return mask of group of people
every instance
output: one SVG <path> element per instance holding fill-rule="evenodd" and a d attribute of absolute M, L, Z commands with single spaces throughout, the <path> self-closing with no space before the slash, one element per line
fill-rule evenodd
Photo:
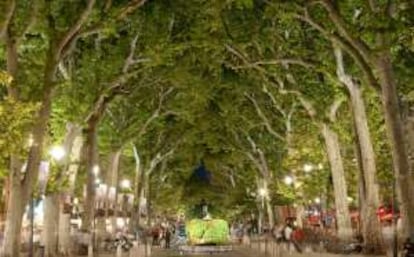
<path fill-rule="evenodd" d="M 186 236 L 185 225 L 185 218 L 181 216 L 177 219 L 169 219 L 165 218 L 157 222 L 150 228 L 149 233 L 152 238 L 152 245 L 156 245 L 165 248 L 170 248 L 172 243 L 178 243 L 173 240 L 178 240 L 178 242 L 185 241 Z"/>
<path fill-rule="evenodd" d="M 175 227 L 168 222 L 163 222 L 161 223 L 156 225 L 152 227 L 151 231 L 152 241 L 152 245 L 157 245 L 161 246 L 165 248 L 170 248 L 170 244 L 172 235 L 175 233 Z"/>
<path fill-rule="evenodd" d="M 285 223 L 277 224 L 272 228 L 266 225 L 262 226 L 262 233 L 264 234 L 271 235 L 276 242 L 280 244 L 285 244 L 289 250 L 294 249 L 299 252 L 303 252 L 300 246 L 300 242 L 304 240 L 304 233 L 302 229 L 297 227 L 295 223 L 294 219 L 286 219 Z M 248 237 L 256 234 L 260 234 L 256 221 L 254 217 L 249 219 L 244 222 L 233 222 L 230 227 L 230 235 L 233 242 L 238 243 L 246 242 Z"/>
<path fill-rule="evenodd" d="M 276 225 L 275 226 L 272 231 L 272 235 L 278 244 L 279 243 L 285 243 L 289 251 L 292 247 L 299 252 L 302 252 L 302 250 L 299 243 L 304 239 L 304 234 L 303 230 L 294 225 L 296 224 L 295 223 L 293 219 L 286 219 L 285 223 L 284 224 Z"/>

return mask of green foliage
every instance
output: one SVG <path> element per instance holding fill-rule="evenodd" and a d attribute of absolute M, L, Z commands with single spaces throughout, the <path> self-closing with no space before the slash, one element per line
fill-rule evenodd
<path fill-rule="evenodd" d="M 149 1 L 129 18 L 120 20 L 118 16 L 127 1 L 113 1 L 111 8 L 105 8 L 105 1 L 98 1 L 81 32 L 98 30 L 90 36 L 82 35 L 60 62 L 56 77 L 51 119 L 48 125 L 48 142 L 62 142 L 67 121 L 82 125 L 100 96 L 108 96 L 115 80 L 126 73 L 130 75 L 108 105 L 98 131 L 100 157 L 105 157 L 115 149 L 124 148 L 122 162 L 123 177 L 134 178 L 135 162 L 129 146 L 132 142 L 138 148 L 143 167 L 148 168 L 150 161 L 158 154 L 174 148 L 174 154 L 166 160 L 164 169 L 159 164 L 151 177 L 151 193 L 158 211 L 172 212 L 188 208 L 204 198 L 213 203 L 216 212 L 237 215 L 255 207 L 257 203 L 255 179 L 261 175 L 245 154 L 253 151 L 247 136 L 263 151 L 270 171 L 270 196 L 274 204 L 308 201 L 321 194 L 332 195 L 332 185 L 324 147 L 319 136 L 318 122 L 327 122 L 339 134 L 350 194 L 356 194 L 357 169 L 354 150 L 355 138 L 349 105 L 345 103 L 338 112 L 337 121 L 332 123 L 328 118 L 328 110 L 334 99 L 348 97 L 345 89 L 336 81 L 336 67 L 331 43 L 316 30 L 298 18 L 306 7 L 309 15 L 330 33 L 337 34 L 338 30 L 321 4 L 301 0 L 289 1 L 237 0 L 216 1 L 194 0 Z M 3 98 L 0 104 L 0 152 L 2 159 L 1 167 L 6 167 L 6 159 L 11 153 L 20 155 L 27 150 L 27 139 L 39 101 L 43 95 L 43 85 L 48 55 L 61 35 L 73 25 L 85 6 L 85 1 L 52 1 L 33 5 L 25 1 L 17 1 L 16 13 L 10 29 L 14 37 L 22 36 L 18 50 L 19 69 L 13 81 L 6 73 L 0 73 L 0 94 Z M 386 31 L 394 60 L 399 92 L 408 108 L 413 101 L 414 53 L 412 4 L 398 6 L 398 12 L 392 17 L 371 13 L 364 1 L 344 0 L 336 5 L 352 35 L 359 37 L 375 50 L 376 31 Z M 384 117 L 375 94 L 367 89 L 363 94 L 367 104 L 370 128 L 374 142 L 380 181 L 387 184 L 392 178 L 389 144 L 385 139 Z M 201 159 L 212 172 L 213 184 L 205 187 L 189 180 L 191 171 Z M 364 74 L 349 56 L 345 56 L 346 69 L 360 84 L 364 85 Z M 298 93 L 314 106 L 317 115 L 311 119 L 298 100 Z M 132 40 L 137 36 L 138 40 L 133 53 L 134 62 L 126 72 L 123 68 L 130 53 Z M 296 188 L 288 187 L 282 182 L 285 175 L 294 175 L 301 187 Z M 306 175 L 302 168 L 305 163 L 320 164 L 325 167 Z M 12 84 L 20 93 L 19 102 L 7 97 L 7 87 Z M 40 9 L 35 26 L 27 27 L 32 9 L 36 6 Z M 85 171 L 81 170 L 77 186 L 80 192 L 85 180 Z M 0 51 L 0 65 L 6 66 L 6 52 L 3 46 Z M 260 117 L 251 99 L 256 101 L 268 123 Z M 291 131 L 287 131 L 287 113 L 292 110 Z M 280 136 L 270 135 L 268 125 Z M 161 96 L 171 89 L 162 102 Z M 171 206 L 171 202 L 177 202 L 177 206 Z M 147 123 L 156 114 L 156 118 Z"/>
<path fill-rule="evenodd" d="M 7 97 L 1 99 L 0 106 L 0 165 L 1 169 L 0 173 L 2 177 L 7 171 L 4 167 L 6 167 L 8 157 L 12 154 L 19 156 L 22 156 L 27 150 L 30 139 L 29 132 L 31 127 L 35 121 L 33 118 L 39 107 L 38 104 L 18 102 L 11 98 Z M 12 82 L 12 78 L 4 72 L 0 72 L 0 84 L 7 86 Z"/>

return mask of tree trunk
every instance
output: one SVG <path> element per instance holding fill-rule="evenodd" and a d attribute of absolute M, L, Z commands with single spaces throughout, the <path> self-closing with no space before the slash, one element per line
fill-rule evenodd
<path fill-rule="evenodd" d="M 10 193 L 8 201 L 8 208 L 6 218 L 4 237 L 4 242 L 2 254 L 3 257 L 14 257 L 20 256 L 20 246 L 21 242 L 20 238 L 21 234 L 22 220 L 24 212 L 23 203 L 23 199 L 21 190 L 20 177 L 20 173 L 17 177 L 11 179 L 12 183 L 11 184 Z"/>
<path fill-rule="evenodd" d="M 135 161 L 136 162 L 135 167 L 135 197 L 134 195 L 135 201 L 131 218 L 130 227 L 131 231 L 135 231 L 139 227 L 140 223 L 140 212 L 141 196 L 142 180 L 143 172 L 141 168 L 141 162 L 140 157 L 136 148 L 133 144 L 133 149 Z"/>
<path fill-rule="evenodd" d="M 122 148 L 120 148 L 110 153 L 109 160 L 109 167 L 108 171 L 106 175 L 106 182 L 109 187 L 117 187 L 118 183 L 119 171 L 119 167 L 120 159 L 122 152 Z"/>
<path fill-rule="evenodd" d="M 408 153 L 409 158 L 410 170 L 412 171 L 414 166 L 414 116 L 412 112 L 408 111 L 407 110 L 406 118 L 405 116 L 404 122 L 406 138 L 406 142 Z M 411 173 L 414 180 L 414 172 L 412 172 Z"/>
<path fill-rule="evenodd" d="M 44 201 L 44 218 L 45 254 L 46 257 L 58 257 L 58 242 L 59 220 L 59 193 L 55 192 L 57 193 L 52 193 L 47 196 Z"/>
<path fill-rule="evenodd" d="M 361 147 L 360 149 L 358 137 L 356 135 L 356 130 L 355 125 L 354 123 L 355 143 L 355 149 L 356 157 L 358 168 L 358 202 L 359 212 L 363 217 L 367 217 L 367 215 L 365 215 L 366 197 L 366 192 L 365 185 L 366 185 L 364 176 L 364 172 L 362 162 Z M 360 236 L 363 232 L 361 226 L 361 219 L 364 219 L 360 217 L 357 221 L 357 232 Z"/>
<path fill-rule="evenodd" d="M 338 228 L 338 237 L 342 240 L 347 241 L 351 239 L 352 233 L 351 221 L 348 207 L 347 198 L 347 189 L 345 176 L 340 149 L 339 141 L 338 136 L 333 130 L 329 128 L 327 124 L 322 124 L 322 130 L 321 132 L 324 139 L 325 140 L 326 150 L 328 157 L 332 174 L 333 184 L 335 197 L 336 215 L 337 222 Z"/>
<path fill-rule="evenodd" d="M 42 105 L 39 111 L 37 122 L 33 129 L 33 138 L 34 142 L 29 152 L 26 169 L 23 180 L 21 180 L 21 170 L 13 168 L 10 172 L 13 180 L 8 201 L 8 206 L 5 233 L 5 239 L 3 247 L 3 257 L 20 257 L 20 236 L 22 225 L 22 221 L 25 207 L 29 201 L 38 175 L 41 156 L 43 149 L 44 136 L 46 132 L 48 122 L 50 115 L 52 92 L 52 81 L 53 74 L 48 74 L 52 77 L 46 77 L 45 87 L 44 92 Z"/>
<path fill-rule="evenodd" d="M 146 170 L 143 170 L 141 176 L 141 180 L 139 186 L 139 193 L 138 197 L 139 201 L 139 208 L 138 212 L 141 213 L 146 213 L 146 214 L 148 218 L 149 213 L 148 204 L 149 206 L 148 199 L 148 195 L 147 188 L 148 190 L 147 183 L 147 178 L 148 178 Z M 142 203 L 142 201 L 145 201 L 145 203 Z M 140 222 L 141 222 L 140 218 L 139 221 Z"/>
<path fill-rule="evenodd" d="M 150 180 L 150 176 L 149 172 L 144 172 L 144 178 L 143 185 L 142 196 L 145 197 L 146 201 L 146 203 L 147 219 L 146 225 L 149 227 L 151 225 L 152 213 L 151 195 Z"/>
<path fill-rule="evenodd" d="M 70 221 L 71 215 L 68 213 L 63 213 L 62 208 L 60 208 L 59 218 L 58 235 L 58 256 L 62 257 L 66 257 L 70 256 L 71 242 Z"/>
<path fill-rule="evenodd" d="M 122 152 L 122 148 L 118 148 L 120 149 L 114 151 L 110 153 L 109 158 L 109 165 L 108 169 L 106 173 L 106 178 L 105 180 L 108 187 L 108 189 L 110 188 L 114 188 L 116 189 L 118 184 L 119 178 L 119 165 L 120 159 Z M 114 204 L 114 217 L 111 218 L 111 222 L 113 231 L 115 231 L 116 225 L 116 212 L 117 212 L 116 208 L 116 204 Z M 112 206 L 111 207 L 108 201 L 105 206 L 105 219 L 109 218 L 108 213 L 109 215 L 109 210 Z M 117 199 L 117 194 L 115 194 L 115 203 Z M 104 230 L 106 230 L 106 223 L 105 226 L 104 224 L 105 228 Z M 99 229 L 102 230 L 101 226 Z M 108 191 L 108 196 L 109 194 L 109 190 Z"/>
<path fill-rule="evenodd" d="M 61 196 L 63 197 L 65 192 L 61 191 L 56 191 L 51 193 L 46 196 L 44 208 L 45 218 L 45 225 L 44 229 L 45 241 L 45 252 L 46 256 L 54 257 L 59 255 L 58 242 L 61 242 L 60 237 L 64 238 L 66 236 L 61 234 L 61 229 L 59 228 L 61 219 L 61 215 L 63 215 L 63 204 L 61 207 Z M 56 175 L 56 181 L 58 190 L 59 190 L 64 183 L 67 178 L 67 175 L 69 175 L 69 163 L 72 156 L 71 152 L 76 138 L 81 132 L 79 127 L 73 124 L 68 123 L 66 127 L 66 132 L 65 139 L 63 143 L 63 147 L 66 153 L 65 157 L 62 162 L 56 163 L 58 164 L 59 174 Z"/>
<path fill-rule="evenodd" d="M 305 215 L 305 208 L 303 204 L 299 204 L 296 209 L 296 217 L 297 225 L 299 228 L 303 228 L 303 218 Z"/>
<path fill-rule="evenodd" d="M 92 119 L 88 124 L 86 131 L 86 135 L 84 147 L 85 163 L 85 169 L 87 174 L 86 197 L 84 204 L 84 211 L 82 223 L 82 231 L 89 233 L 93 232 L 92 231 L 95 213 L 95 207 L 96 185 L 96 177 L 93 171 L 94 167 L 98 164 L 97 157 L 97 137 L 96 133 L 97 125 L 97 120 Z"/>
<path fill-rule="evenodd" d="M 83 142 L 82 135 L 80 135 L 80 128 L 76 126 L 76 135 L 73 142 L 70 152 L 69 162 L 67 164 L 67 171 L 69 175 L 68 179 L 69 184 L 67 189 L 65 193 L 69 196 L 73 196 L 74 194 L 76 177 L 78 172 L 81 153 L 82 146 Z M 60 209 L 59 220 L 60 220 L 59 227 L 58 243 L 59 245 L 59 254 L 62 256 L 69 256 L 71 246 L 70 235 L 70 214 L 64 213 L 63 205 Z"/>
<path fill-rule="evenodd" d="M 349 84 L 348 87 L 350 93 L 353 111 L 353 116 L 359 144 L 363 171 L 365 198 L 361 222 L 362 220 L 362 231 L 364 242 L 366 246 L 366 250 L 370 249 L 377 252 L 382 252 L 382 246 L 383 244 L 381 227 L 376 214 L 379 203 L 379 190 L 376 177 L 377 170 L 376 169 L 375 156 L 372 143 L 367 120 L 365 106 L 360 88 L 354 84 Z"/>
<path fill-rule="evenodd" d="M 364 206 L 362 206 L 362 232 L 367 252 L 373 251 L 382 252 L 382 233 L 380 224 L 377 218 L 376 211 L 379 205 L 379 190 L 376 177 L 377 175 L 375 156 L 368 125 L 368 122 L 365 105 L 360 87 L 354 81 L 352 77 L 347 74 L 346 75 L 341 48 L 334 47 L 334 51 L 336 59 L 337 69 L 337 75 L 339 80 L 347 89 L 350 95 L 352 112 L 354 121 L 354 127 L 357 139 L 357 151 L 358 159 L 363 176 L 359 177 L 364 181 Z"/>
<path fill-rule="evenodd" d="M 274 226 L 274 212 L 273 207 L 271 203 L 271 200 L 269 192 L 268 185 L 267 181 L 264 181 L 263 186 L 266 193 L 267 191 L 267 195 L 263 197 L 265 197 L 266 210 L 267 209 L 268 220 L 270 228 L 273 228 Z"/>
<path fill-rule="evenodd" d="M 399 199 L 404 227 L 404 237 L 414 233 L 414 186 L 413 177 L 410 172 L 407 150 L 405 144 L 405 139 L 403 131 L 403 127 L 396 85 L 391 62 L 391 58 L 388 52 L 385 53 L 381 53 L 381 56 L 377 58 L 376 66 L 382 91 L 382 102 L 385 115 L 385 119 L 388 135 L 390 139 L 394 172 L 396 183 L 397 194 Z"/>

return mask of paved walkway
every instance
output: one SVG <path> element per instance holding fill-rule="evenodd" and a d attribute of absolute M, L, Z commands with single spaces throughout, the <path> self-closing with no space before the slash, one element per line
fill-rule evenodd
<path fill-rule="evenodd" d="M 233 251 L 223 253 L 203 254 L 186 254 L 180 255 L 180 253 L 179 252 L 170 250 L 171 251 L 160 249 L 154 249 L 153 254 L 151 257 L 187 257 L 191 256 L 204 257 L 212 257 L 210 256 L 219 257 L 258 257 L 263 256 L 254 249 L 244 247 L 240 247 L 236 246 L 237 247 L 234 247 Z M 135 256 L 130 256 L 133 257 Z"/>

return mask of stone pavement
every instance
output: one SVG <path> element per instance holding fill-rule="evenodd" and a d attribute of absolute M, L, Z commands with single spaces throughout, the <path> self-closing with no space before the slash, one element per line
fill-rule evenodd
<path fill-rule="evenodd" d="M 162 249 L 154 249 L 153 251 L 153 255 L 150 257 L 187 257 L 191 256 L 204 257 L 212 257 L 210 256 L 219 257 L 258 257 L 263 256 L 265 255 L 261 254 L 254 249 L 253 248 L 241 247 L 235 246 L 237 247 L 234 247 L 233 251 L 221 253 L 203 254 L 186 254 L 180 255 L 180 253 L 176 251 L 170 251 Z M 130 257 L 134 257 L 136 256 L 132 256 Z"/>
<path fill-rule="evenodd" d="M 197 257 L 364 257 L 364 255 L 359 254 L 335 254 L 324 252 L 315 252 L 305 249 L 303 253 L 299 253 L 294 250 L 288 250 L 285 245 L 276 244 L 272 241 L 251 241 L 247 244 L 243 245 L 233 245 L 233 251 L 221 253 L 188 254 L 184 253 L 182 254 L 176 250 L 168 250 L 157 247 L 150 248 L 151 254 L 145 254 L 142 248 L 137 251 L 132 251 L 129 253 L 123 253 L 122 257 L 188 257 L 192 256 Z M 100 253 L 94 257 L 119 257 L 115 253 L 109 254 L 104 254 Z M 383 256 L 374 256 L 372 255 L 368 257 L 385 257 Z M 388 256 L 392 256 L 389 253 Z"/>

